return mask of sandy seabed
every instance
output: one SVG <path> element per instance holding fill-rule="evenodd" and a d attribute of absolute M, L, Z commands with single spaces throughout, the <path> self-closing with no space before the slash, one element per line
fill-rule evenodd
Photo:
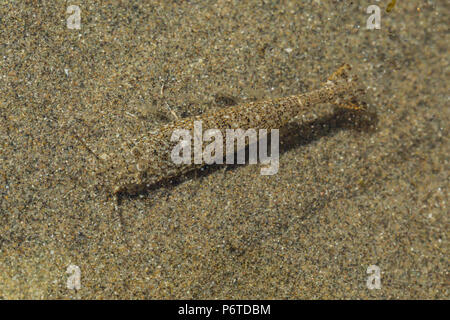
<path fill-rule="evenodd" d="M 67 1 L 1 1 L 0 6 L 0 298 L 59 299 L 177 298 L 210 299 L 292 299 L 403 298 L 448 299 L 448 239 L 449 149 L 448 136 L 449 112 L 448 1 L 399 1 L 391 12 L 384 11 L 388 1 L 358 1 L 109 1 L 100 2 L 75 1 L 81 10 L 81 29 L 67 28 Z M 162 187 L 142 196 L 122 200 L 118 212 L 100 189 L 92 188 L 92 174 L 99 161 L 95 156 L 118 151 L 122 143 L 180 117 L 197 115 L 233 104 L 287 96 L 315 89 L 343 62 L 350 63 L 366 87 L 367 115 L 343 112 L 330 104 L 292 122 L 291 133 L 281 147 L 279 172 L 272 176 L 260 176 L 260 165 L 231 166 L 204 170 L 171 186 Z M 378 3 L 381 8 L 381 29 L 366 30 L 367 6 Z M 367 268 L 373 264 L 380 268 L 381 289 L 369 290 Z M 79 266 L 81 289 L 67 289 L 68 265 Z"/>

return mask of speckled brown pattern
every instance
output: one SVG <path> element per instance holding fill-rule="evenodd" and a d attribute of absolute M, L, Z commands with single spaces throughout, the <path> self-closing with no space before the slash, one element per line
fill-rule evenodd
<path fill-rule="evenodd" d="M 361 95 L 362 87 L 358 82 L 358 78 L 350 73 L 351 68 L 348 64 L 344 64 L 324 83 L 320 89 L 304 94 L 271 100 L 249 103 L 222 109 L 217 111 L 176 121 L 165 125 L 153 131 L 120 144 L 129 148 L 118 151 L 116 154 L 106 156 L 106 168 L 102 169 L 113 193 L 120 196 L 127 195 L 136 195 L 155 184 L 184 174 L 194 169 L 199 168 L 205 164 L 195 164 L 193 160 L 190 164 L 175 164 L 170 157 L 171 152 L 178 142 L 170 140 L 175 129 L 186 129 L 193 133 L 194 121 L 202 121 L 203 130 L 212 129 L 219 129 L 224 137 L 226 129 L 279 129 L 312 107 L 317 107 L 321 104 L 328 103 L 333 103 L 348 107 L 352 107 L 351 101 Z M 225 151 L 225 140 L 223 149 Z"/>

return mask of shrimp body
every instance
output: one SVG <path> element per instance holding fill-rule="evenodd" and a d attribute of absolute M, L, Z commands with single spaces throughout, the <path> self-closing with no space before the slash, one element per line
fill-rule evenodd
<path fill-rule="evenodd" d="M 171 158 L 171 152 L 178 142 L 171 141 L 172 133 L 178 129 L 184 129 L 193 132 L 195 121 L 201 121 L 203 130 L 212 129 L 218 129 L 224 137 L 227 129 L 279 129 L 296 117 L 307 111 L 314 106 L 324 103 L 334 103 L 349 108 L 360 109 L 350 102 L 360 90 L 356 77 L 350 75 L 350 65 L 344 64 L 318 89 L 307 93 L 281 98 L 243 104 L 221 109 L 216 111 L 175 121 L 162 126 L 154 132 L 141 135 L 129 143 L 131 147 L 120 156 L 113 156 L 104 172 L 112 194 L 118 196 L 139 194 L 154 185 L 178 177 L 205 165 L 192 162 L 188 164 L 175 164 Z"/>

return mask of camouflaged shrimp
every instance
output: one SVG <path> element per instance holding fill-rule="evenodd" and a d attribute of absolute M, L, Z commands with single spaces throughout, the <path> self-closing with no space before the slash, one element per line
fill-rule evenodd
<path fill-rule="evenodd" d="M 117 198 L 126 195 L 130 196 L 140 194 L 152 186 L 185 174 L 201 167 L 205 164 L 175 164 L 171 159 L 171 152 L 178 142 L 171 142 L 171 136 L 175 129 L 185 129 L 193 131 L 195 121 L 201 120 L 204 130 L 211 129 L 218 129 L 224 134 L 226 129 L 235 129 L 239 128 L 245 130 L 252 128 L 263 129 L 278 129 L 285 125 L 294 118 L 314 106 L 324 103 L 334 103 L 344 107 L 358 110 L 362 108 L 352 102 L 359 93 L 363 92 L 358 83 L 357 77 L 350 74 L 351 66 L 345 64 L 332 74 L 328 79 L 319 89 L 303 94 L 258 102 L 254 102 L 233 106 L 197 116 L 183 119 L 161 126 L 156 132 L 141 135 L 129 143 L 131 147 L 127 150 L 113 155 L 104 163 L 103 170 L 99 171 L 110 188 L 109 193 Z"/>

